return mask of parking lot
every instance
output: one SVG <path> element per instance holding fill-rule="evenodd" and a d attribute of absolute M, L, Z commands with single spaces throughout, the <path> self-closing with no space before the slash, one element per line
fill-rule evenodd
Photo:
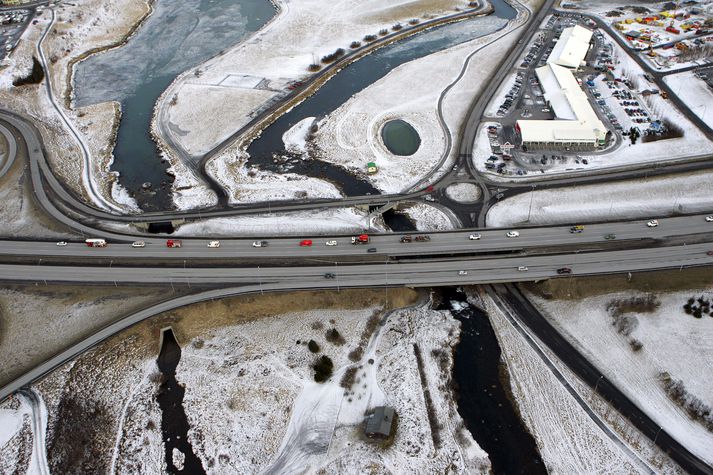
<path fill-rule="evenodd" d="M 4 59 L 10 54 L 17 44 L 22 34 L 29 23 L 34 13 L 34 9 L 15 9 L 13 10 L 4 10 L 0 11 L 0 60 Z"/>

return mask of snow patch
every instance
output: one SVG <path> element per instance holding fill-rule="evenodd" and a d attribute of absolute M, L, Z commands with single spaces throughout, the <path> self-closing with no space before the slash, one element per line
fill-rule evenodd
<path fill-rule="evenodd" d="M 309 117 L 300 121 L 290 129 L 284 133 L 282 138 L 286 151 L 296 153 L 303 153 L 306 151 L 308 135 L 310 134 L 310 130 L 315 120 L 315 117 Z"/>

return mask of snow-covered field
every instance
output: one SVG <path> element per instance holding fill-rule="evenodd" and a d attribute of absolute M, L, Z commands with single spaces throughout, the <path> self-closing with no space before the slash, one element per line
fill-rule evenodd
<path fill-rule="evenodd" d="M 515 35 L 503 36 L 518 24 L 518 19 L 503 30 L 401 65 L 384 77 L 355 95 L 321 122 L 315 141 L 318 157 L 322 160 L 337 164 L 360 176 L 385 193 L 395 193 L 409 189 L 438 164 L 446 149 L 445 131 L 439 117 L 439 106 L 451 135 L 456 134 L 472 99 L 484 85 L 483 81 L 499 63 L 488 59 L 502 54 L 511 44 Z M 421 139 L 421 145 L 414 155 L 398 157 L 387 150 L 381 138 L 381 128 L 388 120 L 401 119 L 414 126 Z M 486 32 L 502 27 L 502 20 L 487 17 L 480 19 Z M 376 175 L 366 175 L 365 163 L 375 161 L 380 170 Z M 442 105 L 438 102 L 445 89 L 459 77 L 464 68 L 465 72 L 453 88 L 446 93 Z M 428 77 L 429 81 L 413 82 L 413 77 Z M 407 83 L 411 86 L 403 87 Z"/>
<path fill-rule="evenodd" d="M 376 231 L 386 231 L 381 218 L 373 219 L 371 223 L 367 226 L 367 213 L 355 208 L 324 208 L 326 209 L 286 213 L 280 213 L 246 216 L 239 216 L 228 218 L 213 218 L 198 222 L 184 224 L 174 233 L 179 236 L 194 236 L 199 235 L 222 236 L 251 235 L 260 236 L 271 235 L 326 234 L 358 232 L 367 230 Z"/>
<path fill-rule="evenodd" d="M 459 325 L 447 312 L 433 312 L 424 307 L 397 310 L 389 315 L 384 325 L 375 325 L 373 333 L 366 329 L 370 318 L 383 318 L 381 306 L 374 305 L 360 310 L 317 310 L 285 314 L 235 326 L 228 326 L 205 333 L 187 344 L 176 377 L 186 384 L 185 408 L 192 426 L 191 437 L 202 452 L 199 457 L 219 461 L 213 467 L 214 473 L 256 472 L 279 473 L 311 472 L 326 473 L 354 473 L 366 470 L 389 471 L 393 473 L 440 472 L 450 466 L 458 471 L 467 469 L 477 473 L 487 471 L 487 457 L 463 428 L 450 393 L 441 389 L 444 377 L 430 351 L 442 348 L 448 353 L 457 336 Z M 395 441 L 388 450 L 379 450 L 364 440 L 362 422 L 366 411 L 383 404 L 394 407 L 399 415 Z M 417 362 L 414 353 L 413 344 L 419 345 L 424 358 L 424 372 L 442 430 L 440 447 L 433 445 Z M 330 357 L 334 365 L 334 375 L 324 384 L 315 383 L 310 364 L 323 354 Z M 326 339 L 326 331 L 335 328 L 344 341 L 332 343 Z M 306 346 L 311 339 L 320 347 L 317 354 L 311 353 Z M 359 353 L 352 353 L 357 346 L 363 348 Z"/>
<path fill-rule="evenodd" d="M 481 295 L 497 337 L 510 378 L 510 383 L 517 406 L 525 424 L 534 436 L 544 462 L 550 473 L 647 473 L 635 462 L 599 428 L 550 370 L 541 358 L 506 319 L 502 312 L 487 295 Z"/>
<path fill-rule="evenodd" d="M 415 223 L 417 230 L 422 231 L 442 231 L 455 229 L 456 225 L 452 222 L 450 217 L 441 208 L 425 203 L 414 203 L 402 211 Z"/>
<path fill-rule="evenodd" d="M 315 61 L 341 47 L 348 51 L 351 41 L 361 41 L 365 35 L 376 34 L 383 29 L 391 32 L 390 28 L 397 23 L 405 24 L 412 18 L 431 18 L 454 13 L 452 0 L 430 0 L 416 3 L 411 0 L 367 0 L 356 3 L 349 0 L 326 2 L 319 0 L 274 0 L 279 12 L 263 29 L 241 44 L 197 67 L 201 72 L 197 79 L 193 69 L 185 72 L 171 85 L 157 105 L 158 109 L 170 108 L 170 121 L 174 129 L 183 131 L 173 137 L 183 148 L 197 155 L 207 152 L 247 122 L 251 113 L 271 99 L 288 92 L 287 86 L 292 82 L 306 78 L 310 74 L 306 68 Z M 197 96 L 203 100 L 204 93 L 208 98 L 206 106 L 210 112 L 210 127 L 205 127 L 205 115 L 191 106 Z M 248 87 L 256 81 L 240 81 L 236 84 L 231 78 L 247 76 L 259 80 L 260 86 Z M 168 105 L 175 96 L 177 107 Z"/>
<path fill-rule="evenodd" d="M 664 76 L 664 81 L 672 88 L 673 92 L 679 96 L 698 117 L 706 123 L 709 127 L 713 128 L 713 90 L 703 81 L 695 76 L 692 71 Z"/>
<path fill-rule="evenodd" d="M 339 198 L 343 196 L 335 185 L 325 180 L 292 173 L 285 173 L 279 174 L 261 170 L 256 167 L 248 167 L 246 153 L 231 152 L 226 154 L 222 158 L 208 161 L 207 172 L 219 182 L 229 193 L 229 202 L 233 204 L 261 202 L 279 200 L 289 200 L 313 198 Z"/>
<path fill-rule="evenodd" d="M 451 199 L 458 202 L 471 203 L 478 201 L 481 197 L 482 192 L 479 186 L 473 183 L 455 183 L 455 184 L 448 186 L 445 191 L 446 196 Z"/>
<path fill-rule="evenodd" d="M 569 340 L 608 378 L 654 420 L 691 451 L 708 463 L 713 462 L 713 434 L 697 422 L 667 396 L 660 380 L 660 373 L 667 372 L 674 379 L 682 381 L 687 392 L 700 399 L 709 406 L 713 406 L 713 387 L 710 378 L 701 378 L 702 374 L 713 374 L 713 319 L 706 317 L 698 319 L 684 313 L 683 305 L 690 296 L 710 295 L 711 287 L 682 292 L 663 293 L 656 295 L 661 305 L 651 312 L 627 314 L 637 319 L 630 336 L 643 343 L 643 348 L 637 352 L 632 351 L 628 338 L 618 333 L 607 310 L 607 305 L 615 299 L 624 299 L 634 296 L 631 292 L 614 292 L 581 299 L 576 301 L 546 300 L 536 295 L 531 295 L 533 301 Z"/>
<path fill-rule="evenodd" d="M 713 181 L 711 173 L 698 173 L 683 176 L 650 178 L 646 180 L 626 181 L 607 184 L 570 187 L 526 192 L 496 203 L 488 212 L 486 220 L 488 226 L 503 227 L 526 222 L 529 214 L 531 224 L 558 224 L 578 222 L 591 222 L 618 219 L 640 219 L 652 216 L 662 216 L 680 212 L 704 212 L 713 210 Z"/>

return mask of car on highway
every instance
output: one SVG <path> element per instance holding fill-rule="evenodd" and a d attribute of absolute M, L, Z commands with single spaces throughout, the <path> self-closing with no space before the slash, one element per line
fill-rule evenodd
<path fill-rule="evenodd" d="M 565 267 L 557 269 L 557 274 L 570 274 L 572 273 L 572 269 L 568 267 Z"/>
<path fill-rule="evenodd" d="M 57 246 L 63 247 L 68 245 L 68 243 L 64 241 L 61 241 L 56 243 Z"/>
<path fill-rule="evenodd" d="M 414 238 L 414 240 L 417 242 L 426 242 L 430 241 L 430 236 L 426 235 L 419 235 Z"/>
<path fill-rule="evenodd" d="M 330 240 L 325 242 L 325 245 L 330 246 L 336 246 L 338 244 L 336 240 Z"/>
<path fill-rule="evenodd" d="M 569 231 L 571 233 L 579 233 L 583 232 L 584 228 L 584 226 L 580 225 L 574 225 L 576 226 L 572 226 Z"/>
<path fill-rule="evenodd" d="M 400 243 L 411 243 L 413 239 L 412 240 L 412 236 L 408 235 L 405 235 L 400 238 Z"/>
<path fill-rule="evenodd" d="M 481 238 L 481 234 L 479 233 L 469 234 L 469 240 L 480 240 Z"/>
<path fill-rule="evenodd" d="M 611 233 L 609 234 L 604 235 L 604 239 L 607 240 L 612 240 L 616 239 L 616 235 Z"/>
<path fill-rule="evenodd" d="M 335 278 L 335 274 L 333 273 L 329 273 L 329 272 L 324 274 L 324 278 L 328 279 L 332 279 Z"/>
<path fill-rule="evenodd" d="M 706 216 L 705 219 L 706 222 L 713 222 L 713 215 L 709 215 L 711 216 Z"/>
<path fill-rule="evenodd" d="M 659 223 L 658 220 L 651 220 L 646 223 L 647 227 L 652 227 L 650 228 L 657 227 Z"/>
<path fill-rule="evenodd" d="M 527 271 L 529 270 L 527 266 L 518 266 L 517 270 L 520 271 Z"/>
<path fill-rule="evenodd" d="M 506 233 L 506 235 L 508 238 L 512 238 L 519 237 L 519 235 L 520 235 L 518 231 L 510 231 Z"/>
<path fill-rule="evenodd" d="M 219 248 L 220 246 L 220 241 L 214 240 L 209 242 L 208 241 L 207 247 L 210 248 Z"/>
<path fill-rule="evenodd" d="M 263 247 L 267 247 L 268 245 L 268 241 L 262 240 L 260 241 L 255 241 L 252 243 L 252 247 L 260 248 Z"/>
<path fill-rule="evenodd" d="M 306 239 L 301 241 L 300 240 L 299 246 L 302 247 L 308 247 L 312 246 L 313 242 L 312 240 Z"/>
<path fill-rule="evenodd" d="M 459 272 L 458 270 L 458 275 L 468 275 L 468 272 L 464 270 L 460 270 Z"/>
<path fill-rule="evenodd" d="M 142 248 L 146 245 L 144 241 L 133 241 L 131 245 L 132 248 Z"/>
<path fill-rule="evenodd" d="M 377 249 L 373 247 L 367 250 L 367 252 L 372 253 L 373 253 L 377 252 Z"/>
<path fill-rule="evenodd" d="M 713 256 L 713 250 L 711 250 L 706 253 L 708 256 Z"/>

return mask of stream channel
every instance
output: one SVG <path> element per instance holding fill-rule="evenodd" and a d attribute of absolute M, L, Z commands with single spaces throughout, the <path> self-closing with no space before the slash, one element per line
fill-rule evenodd
<path fill-rule="evenodd" d="M 468 429 L 480 447 L 488 453 L 494 474 L 520 474 L 535 475 L 547 473 L 534 439 L 522 422 L 508 395 L 510 389 L 503 387 L 509 382 L 502 377 L 508 371 L 501 363 L 501 352 L 498 341 L 487 314 L 468 302 L 465 293 L 453 287 L 440 288 L 442 301 L 437 310 L 449 310 L 461 323 L 461 338 L 455 350 L 453 377 L 457 390 L 458 409 Z"/>
<path fill-rule="evenodd" d="M 165 172 L 170 165 L 163 160 L 149 132 L 154 106 L 159 96 L 181 72 L 199 64 L 240 41 L 248 34 L 259 29 L 275 12 L 267 0 L 188 0 L 181 2 L 155 0 L 153 13 L 124 46 L 91 56 L 77 65 L 74 80 L 75 103 L 79 107 L 114 99 L 122 104 L 122 118 L 119 126 L 112 170 L 120 173 L 119 180 L 145 211 L 172 209 L 171 190 L 172 177 Z M 401 64 L 454 46 L 501 29 L 517 12 L 503 0 L 491 0 L 496 11 L 490 16 L 473 18 L 434 28 L 384 47 L 344 68 L 313 95 L 265 129 L 260 137 L 249 146 L 250 162 L 264 169 L 280 173 L 289 172 L 326 179 L 334 183 L 348 196 L 378 194 L 378 190 L 340 167 L 316 160 L 302 160 L 292 156 L 276 164 L 273 155 L 286 156 L 282 139 L 284 133 L 305 117 L 323 118 L 361 90 L 367 87 Z"/>

